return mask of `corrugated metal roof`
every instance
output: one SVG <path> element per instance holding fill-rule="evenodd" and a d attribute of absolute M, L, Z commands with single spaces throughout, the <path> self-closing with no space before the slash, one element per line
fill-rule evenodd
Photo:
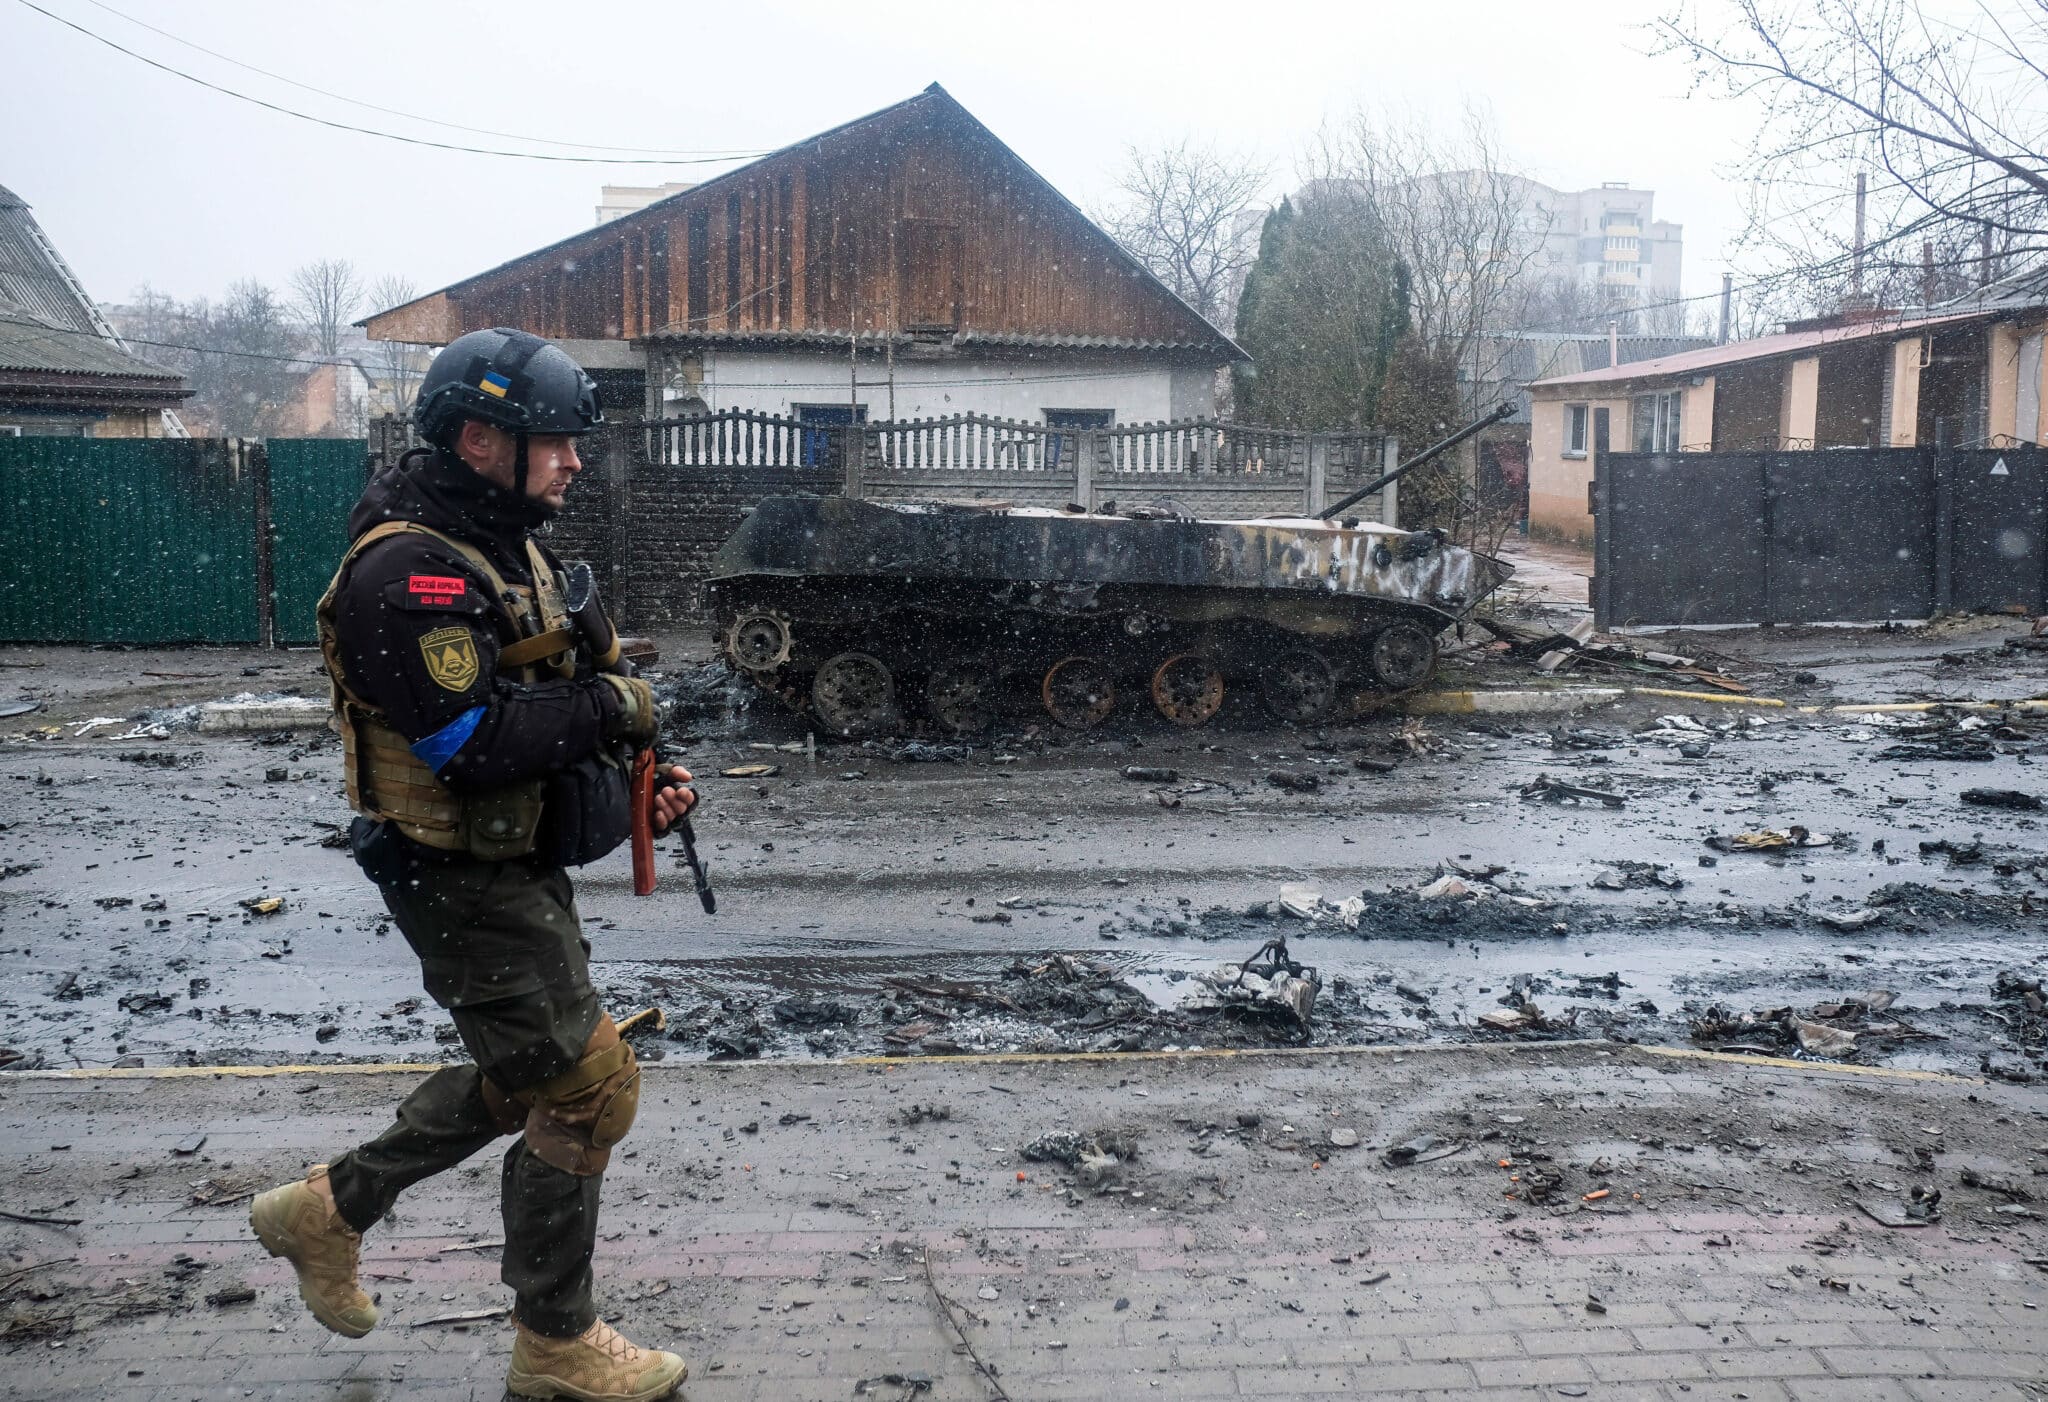
<path fill-rule="evenodd" d="M 4 187 L 0 187 L 0 369 L 178 381 L 183 377 L 133 355 L 118 341 L 36 222 L 27 204 Z"/>
<path fill-rule="evenodd" d="M 1997 308 L 2030 307 L 2048 304 L 2048 260 L 2032 263 L 1985 286 L 1938 305 L 1938 310 L 1945 311 L 1970 309 L 1981 310 Z"/>
<path fill-rule="evenodd" d="M 1536 380 L 1530 387 L 1555 387 L 1649 379 L 1700 373 L 1733 364 L 1795 354 L 1808 354 L 1834 345 L 1999 314 L 1994 309 L 1878 320 L 1781 334 L 1698 349 L 1612 367 Z"/>
<path fill-rule="evenodd" d="M 978 332 L 969 329 L 936 340 L 937 344 L 967 351 L 978 347 L 1027 350 L 1090 350 L 1157 353 L 1208 353 L 1214 350 L 1212 343 L 1078 335 L 1037 335 Z M 728 331 L 672 327 L 636 340 L 634 344 L 743 349 L 824 349 L 844 354 L 849 340 L 845 333 L 794 330 Z M 905 333 L 861 332 L 857 342 L 863 349 L 879 349 L 892 342 L 898 349 L 935 344 L 935 338 Z"/>

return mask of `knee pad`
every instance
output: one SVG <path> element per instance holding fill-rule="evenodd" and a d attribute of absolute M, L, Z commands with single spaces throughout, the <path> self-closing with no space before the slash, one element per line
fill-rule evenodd
<path fill-rule="evenodd" d="M 541 1160 L 572 1174 L 588 1177 L 604 1172 L 612 1147 L 625 1137 L 637 1114 L 640 1073 L 632 1047 L 622 1041 L 610 1016 L 602 1017 L 578 1062 L 568 1071 L 521 1092 L 529 1107 L 524 1128 L 527 1145 Z"/>
<path fill-rule="evenodd" d="M 482 1100 L 500 1134 L 512 1134 L 522 1131 L 530 1112 L 524 1097 L 505 1091 L 487 1076 L 480 1076 L 480 1092 Z"/>

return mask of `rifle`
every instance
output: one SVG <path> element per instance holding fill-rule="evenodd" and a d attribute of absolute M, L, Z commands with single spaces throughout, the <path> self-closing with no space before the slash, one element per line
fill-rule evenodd
<path fill-rule="evenodd" d="M 657 874 L 654 859 L 651 806 L 657 788 L 674 786 L 663 777 L 655 746 L 651 745 L 637 753 L 631 773 L 631 850 L 635 896 L 649 896 L 657 887 Z M 619 639 L 599 604 L 594 577 L 588 563 L 571 565 L 565 576 L 564 601 L 570 620 L 605 670 L 631 676 L 631 665 L 620 656 Z M 693 827 L 686 816 L 671 825 L 682 841 L 685 860 L 692 872 L 699 901 L 707 915 L 716 913 L 716 901 L 706 870 L 696 850 Z"/>

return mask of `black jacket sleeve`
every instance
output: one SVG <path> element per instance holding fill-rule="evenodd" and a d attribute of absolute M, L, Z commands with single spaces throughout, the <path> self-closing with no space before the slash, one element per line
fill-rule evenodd
<path fill-rule="evenodd" d="M 352 562 L 336 602 L 336 627 L 348 683 L 363 700 L 378 708 L 449 787 L 463 793 L 543 777 L 596 752 L 622 719 L 611 687 L 590 677 L 523 684 L 496 674 L 500 642 L 487 580 L 430 537 L 400 536 L 374 545 Z"/>

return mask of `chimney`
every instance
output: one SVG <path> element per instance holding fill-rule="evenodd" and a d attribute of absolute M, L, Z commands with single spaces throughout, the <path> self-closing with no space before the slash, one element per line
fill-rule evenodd
<path fill-rule="evenodd" d="M 1609 369 L 1619 364 L 1618 347 L 1618 322 L 1610 319 L 1608 331 Z"/>
<path fill-rule="evenodd" d="M 1852 294 L 1860 300 L 1864 291 L 1864 273 L 1866 238 L 1866 174 L 1859 171 L 1856 177 L 1854 215 L 1854 235 L 1852 273 Z"/>
<path fill-rule="evenodd" d="M 1731 328 L 1732 294 L 1732 273 L 1723 272 L 1720 304 L 1719 343 L 1725 345 L 1729 341 Z"/>

